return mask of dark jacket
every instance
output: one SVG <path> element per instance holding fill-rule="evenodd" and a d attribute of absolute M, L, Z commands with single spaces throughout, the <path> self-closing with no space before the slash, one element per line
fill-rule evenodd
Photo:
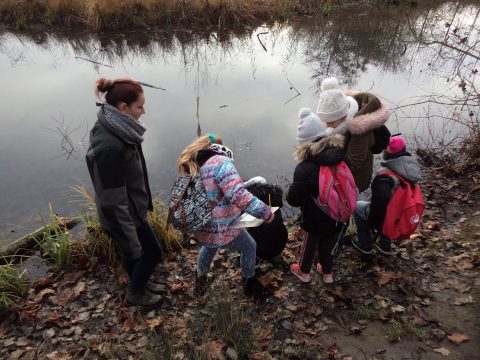
<path fill-rule="evenodd" d="M 298 145 L 295 153 L 295 157 L 300 163 L 296 167 L 294 174 L 293 182 L 289 187 L 286 199 L 289 204 L 294 207 L 301 207 L 302 211 L 302 218 L 301 227 L 308 232 L 325 232 L 335 231 L 336 222 L 325 214 L 314 202 L 314 198 L 317 198 L 319 193 L 319 174 L 320 166 L 332 166 L 337 165 L 344 159 L 344 153 L 343 149 L 345 140 L 343 135 L 335 134 L 326 137 L 317 142 L 310 142 Z"/>
<path fill-rule="evenodd" d="M 86 158 L 90 176 L 94 186 L 96 204 L 100 222 L 103 228 L 120 243 L 126 258 L 132 260 L 142 256 L 142 248 L 137 237 L 136 228 L 142 225 L 146 220 L 148 211 L 153 209 L 152 200 L 145 161 L 140 144 L 128 143 L 121 139 L 103 125 L 98 119 L 90 133 L 90 143 Z M 98 114 L 99 119 L 103 114 L 101 109 Z"/>
<path fill-rule="evenodd" d="M 368 93 L 359 93 L 350 91 L 345 94 L 352 96 L 358 103 L 359 109 L 355 116 L 348 124 L 348 132 L 346 136 L 346 162 L 350 169 L 360 193 L 369 188 L 373 172 L 373 155 L 371 148 L 375 143 L 375 138 L 372 130 L 382 125 L 388 120 L 389 114 L 388 110 L 375 95 Z"/>
<path fill-rule="evenodd" d="M 377 174 L 372 183 L 372 194 L 369 217 L 369 224 L 372 229 L 377 231 L 381 230 L 386 213 L 386 209 L 396 187 L 400 185 L 400 181 L 396 178 L 389 175 L 379 175 Z M 380 164 L 384 167 L 378 172 L 392 171 L 398 174 L 412 185 L 417 183 L 421 177 L 421 171 L 417 160 L 411 156 L 408 152 L 404 151 L 392 156 L 384 155 L 385 160 Z"/>
<path fill-rule="evenodd" d="M 246 228 L 257 244 L 256 251 L 256 256 L 267 261 L 281 254 L 285 247 L 288 240 L 288 231 L 283 222 L 282 212 L 277 209 L 274 219 L 271 223 L 263 223 L 257 227 Z M 247 186 L 247 190 L 263 202 L 267 204 L 271 203 L 272 207 L 283 207 L 283 192 L 280 186 L 269 184 L 255 184 L 253 185 Z"/>

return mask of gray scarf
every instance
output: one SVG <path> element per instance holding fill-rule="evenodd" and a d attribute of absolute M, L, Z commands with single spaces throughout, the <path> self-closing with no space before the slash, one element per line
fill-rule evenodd
<path fill-rule="evenodd" d="M 143 141 L 143 135 L 146 130 L 145 124 L 141 121 L 134 118 L 130 115 L 122 112 L 115 107 L 105 103 L 101 105 L 98 118 L 101 123 L 116 135 L 128 143 L 141 144 Z"/>

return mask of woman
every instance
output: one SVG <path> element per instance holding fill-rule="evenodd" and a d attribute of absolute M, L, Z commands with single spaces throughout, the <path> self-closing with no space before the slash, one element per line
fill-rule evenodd
<path fill-rule="evenodd" d="M 177 163 L 177 169 L 180 175 L 187 175 L 194 176 L 199 174 L 212 207 L 212 220 L 198 232 L 194 234 L 202 245 L 198 258 L 195 291 L 200 294 L 205 293 L 207 288 L 207 273 L 218 248 L 224 247 L 242 253 L 240 262 L 242 270 L 244 290 L 245 295 L 250 296 L 261 295 L 264 289 L 255 277 L 256 253 L 256 243 L 245 229 L 238 229 L 231 226 L 239 217 L 243 211 L 248 213 L 255 217 L 264 219 L 267 224 L 273 221 L 274 215 L 267 205 L 247 191 L 238 173 L 233 164 L 233 154 L 230 149 L 222 145 L 221 139 L 210 133 L 195 140 L 183 150 Z"/>
<path fill-rule="evenodd" d="M 141 145 L 146 128 L 140 118 L 145 112 L 144 108 L 145 98 L 142 87 L 137 81 L 126 78 L 111 80 L 102 78 L 96 81 L 96 95 L 100 99 L 102 94 L 105 100 L 100 106 L 96 122 L 90 133 L 90 143 L 86 158 L 89 171 L 95 190 L 96 204 L 100 222 L 104 230 L 120 247 L 122 254 L 122 264 L 128 275 L 129 279 L 125 301 L 129 305 L 136 305 L 149 308 L 158 306 L 163 298 L 159 295 L 160 285 L 148 281 L 155 267 L 162 259 L 162 253 L 160 245 L 146 220 L 148 211 L 153 209 L 146 166 Z"/>

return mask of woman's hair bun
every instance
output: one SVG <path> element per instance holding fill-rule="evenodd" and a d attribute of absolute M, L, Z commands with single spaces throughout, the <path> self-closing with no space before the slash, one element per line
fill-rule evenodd
<path fill-rule="evenodd" d="M 107 92 L 112 89 L 113 85 L 114 85 L 114 81 L 106 78 L 101 78 L 96 81 L 96 90 L 101 93 L 103 93 Z"/>
<path fill-rule="evenodd" d="M 333 77 L 329 78 L 327 78 L 322 81 L 321 86 L 321 91 L 324 91 L 334 89 L 338 89 L 339 87 L 339 83 L 337 78 Z"/>

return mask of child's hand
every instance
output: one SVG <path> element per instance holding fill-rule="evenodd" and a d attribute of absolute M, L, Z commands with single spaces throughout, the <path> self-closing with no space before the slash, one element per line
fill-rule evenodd
<path fill-rule="evenodd" d="M 272 222 L 273 221 L 275 217 L 275 213 L 272 212 L 270 217 L 264 222 L 267 223 L 267 224 Z"/>

